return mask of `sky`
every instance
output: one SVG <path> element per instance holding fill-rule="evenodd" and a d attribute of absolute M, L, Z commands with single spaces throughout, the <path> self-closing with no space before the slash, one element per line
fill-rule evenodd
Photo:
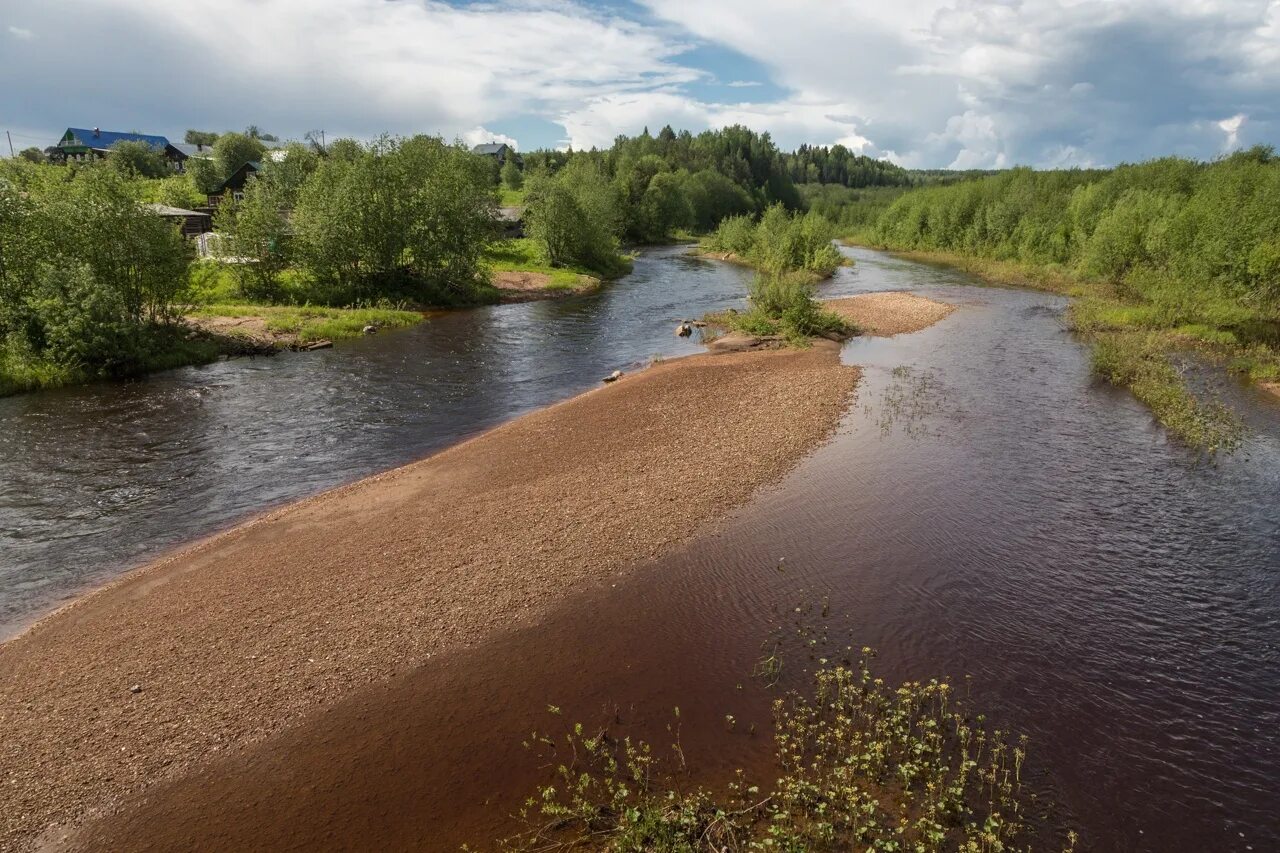
<path fill-rule="evenodd" d="M 0 5 L 0 129 L 10 130 L 15 149 L 52 145 L 68 125 L 158 133 L 179 142 L 186 128 L 228 130 L 253 124 L 287 139 L 322 128 L 328 137 L 429 133 L 473 143 L 504 140 L 521 149 L 608 146 L 616 136 L 669 125 L 694 132 L 735 123 L 770 133 L 781 147 L 836 144 L 915 168 L 1104 166 L 1171 154 L 1209 159 L 1240 147 L 1280 143 L 1280 0 L 624 0 L 590 3 L 579 0 L 213 0 L 5 0 Z"/>

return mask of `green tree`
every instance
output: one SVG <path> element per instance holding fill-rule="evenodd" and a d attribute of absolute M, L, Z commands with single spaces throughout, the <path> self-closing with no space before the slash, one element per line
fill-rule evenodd
<path fill-rule="evenodd" d="M 231 132 L 221 135 L 214 146 L 214 160 L 219 176 L 219 182 L 224 181 L 247 162 L 259 162 L 263 157 L 265 149 L 261 141 L 245 134 Z"/>
<path fill-rule="evenodd" d="M 21 150 L 18 154 L 18 157 L 28 162 L 38 164 L 46 162 L 48 158 L 41 149 L 33 146 Z"/>
<path fill-rule="evenodd" d="M 493 232 L 493 196 L 486 163 L 458 146 L 445 145 L 439 138 L 417 137 L 407 140 L 385 137 L 368 146 L 346 145 L 341 155 L 324 158 L 299 194 L 293 218 L 296 255 L 306 271 L 347 300 L 386 296 L 411 299 L 422 304 L 471 301 L 482 282 L 481 256 Z"/>
<path fill-rule="evenodd" d="M 644 242 L 660 242 L 668 239 L 676 229 L 690 226 L 693 221 L 693 209 L 682 188 L 682 179 L 674 173 L 666 172 L 654 175 L 640 200 L 635 216 L 635 231 Z"/>
<path fill-rule="evenodd" d="M 185 134 L 184 141 L 187 144 L 211 147 L 217 142 L 220 134 L 210 131 L 201 131 L 193 129 L 188 129 Z"/>
<path fill-rule="evenodd" d="M 217 191 L 224 179 L 218 166 L 214 160 L 205 158 L 189 158 L 185 165 L 185 172 L 198 192 L 208 195 Z"/>
<path fill-rule="evenodd" d="M 621 200 L 614 184 L 610 181 L 597 161 L 576 157 L 555 176 L 539 175 L 529 181 L 526 197 L 526 227 L 531 238 L 539 244 L 548 263 L 557 266 L 579 266 L 608 275 L 619 270 L 618 240 L 621 230 Z"/>
<path fill-rule="evenodd" d="M 244 295 L 252 300 L 277 301 L 282 294 L 279 279 L 280 273 L 288 266 L 287 243 L 288 225 L 275 188 L 270 180 L 253 177 L 247 183 L 240 199 L 232 199 L 219 206 L 215 219 L 218 229 L 226 236 L 228 252 L 238 260 L 233 266 Z"/>
<path fill-rule="evenodd" d="M 299 195 L 306 182 L 319 166 L 321 157 L 314 148 L 297 143 L 293 143 L 281 150 L 273 153 L 273 157 L 265 161 L 259 177 L 270 182 L 273 196 L 281 208 L 288 209 L 295 206 Z"/>
<path fill-rule="evenodd" d="M 516 162 L 514 158 L 508 158 L 501 171 L 501 177 L 503 185 L 510 190 L 517 191 L 523 188 L 524 182 L 524 176 L 519 166 Z"/>
<path fill-rule="evenodd" d="M 124 176 L 133 177 L 156 178 L 171 174 L 172 169 L 162 153 L 145 142 L 132 140 L 123 140 L 112 144 L 107 162 Z"/>

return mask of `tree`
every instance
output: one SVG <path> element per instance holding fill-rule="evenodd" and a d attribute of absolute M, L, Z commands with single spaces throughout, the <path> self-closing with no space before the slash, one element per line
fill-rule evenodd
<path fill-rule="evenodd" d="M 186 161 L 185 170 L 196 190 L 207 195 L 211 194 L 217 191 L 224 179 L 216 162 L 212 159 L 192 157 Z"/>
<path fill-rule="evenodd" d="M 639 203 L 636 215 L 636 231 L 644 242 L 660 242 L 668 238 L 674 230 L 689 226 L 693 219 L 692 207 L 681 186 L 681 180 L 675 173 L 665 172 L 653 176 Z"/>
<path fill-rule="evenodd" d="M 219 175 L 219 181 L 224 181 L 247 162 L 256 162 L 261 160 L 265 152 L 262 142 L 257 139 L 244 134 L 230 132 L 220 136 L 214 146 L 214 159 Z"/>
<path fill-rule="evenodd" d="M 385 137 L 366 147 L 351 141 L 334 144 L 301 189 L 292 220 L 296 257 L 307 272 L 348 300 L 384 297 L 406 298 L 422 304 L 471 301 L 482 281 L 481 256 L 493 232 L 493 195 L 486 162 L 460 147 L 447 145 L 437 138 L 421 136 L 405 140 Z"/>
<path fill-rule="evenodd" d="M 19 152 L 18 157 L 29 162 L 38 164 L 47 162 L 48 158 L 40 148 L 32 146 L 24 149 Z"/>
<path fill-rule="evenodd" d="M 244 135 L 252 139 L 267 142 L 278 142 L 279 138 L 276 135 L 264 132 L 256 125 L 250 124 L 245 130 Z"/>
<path fill-rule="evenodd" d="M 219 135 L 217 132 L 189 129 L 185 132 L 184 141 L 187 144 L 211 147 L 217 142 Z"/>
<path fill-rule="evenodd" d="M 508 158 L 501 171 L 501 177 L 503 185 L 508 189 L 513 191 L 517 191 L 523 188 L 524 182 L 524 176 L 519 166 L 516 162 L 514 158 Z"/>
<path fill-rule="evenodd" d="M 264 162 L 259 177 L 270 182 L 273 195 L 280 207 L 284 209 L 289 209 L 295 206 L 302 188 L 320 163 L 320 155 L 311 147 L 297 143 L 292 143 L 284 149 L 278 150 L 271 159 Z"/>
<path fill-rule="evenodd" d="M 583 157 L 573 159 L 555 176 L 539 175 L 530 180 L 526 198 L 526 226 L 531 238 L 537 241 L 547 261 L 555 266 L 579 266 L 605 274 L 613 274 L 619 268 L 618 239 L 621 229 L 621 198 L 597 161 Z"/>
<path fill-rule="evenodd" d="M 227 236 L 230 254 L 240 260 L 234 267 L 243 293 L 250 299 L 274 301 L 280 297 L 279 275 L 288 265 L 286 246 L 288 225 L 275 187 L 270 179 L 254 177 L 247 182 L 241 198 L 223 202 L 216 214 L 217 228 Z"/>
<path fill-rule="evenodd" d="M 190 209 L 201 205 L 205 200 L 189 175 L 171 175 L 159 181 L 151 194 L 157 202 L 173 207 Z"/>
<path fill-rule="evenodd" d="M 161 152 L 144 142 L 132 140 L 122 140 L 111 146 L 108 163 L 126 177 L 136 177 L 155 178 L 164 176 L 172 172 L 169 164 Z"/>
<path fill-rule="evenodd" d="M 192 254 L 177 229 L 139 204 L 135 182 L 108 164 L 86 164 L 74 170 L 46 176 L 26 165 L 31 174 L 7 171 L 0 179 L 0 332 L 39 358 L 77 366 L 92 374 L 118 374 L 134 369 L 149 345 L 147 333 L 155 323 L 171 319 L 174 303 L 185 286 Z"/>

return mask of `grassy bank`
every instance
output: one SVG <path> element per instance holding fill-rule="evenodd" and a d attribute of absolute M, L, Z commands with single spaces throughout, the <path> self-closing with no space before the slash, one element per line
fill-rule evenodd
<path fill-rule="evenodd" d="M 1176 362 L 1178 353 L 1194 353 L 1259 382 L 1270 383 L 1280 377 L 1280 358 L 1274 348 L 1262 343 L 1243 344 L 1230 328 L 1243 318 L 1237 311 L 1210 308 L 1195 313 L 1163 311 L 1157 306 L 1122 299 L 1110 283 L 1088 280 L 1057 266 L 980 258 L 949 252 L 903 251 L 869 240 L 846 238 L 846 244 L 885 249 L 912 261 L 958 268 L 992 284 L 1021 286 L 1061 294 L 1073 299 L 1068 315 L 1071 327 L 1090 344 L 1093 371 L 1101 380 L 1130 390 L 1174 436 L 1192 446 L 1214 452 L 1237 447 L 1242 434 L 1240 419 L 1217 401 L 1199 399 L 1187 385 Z"/>
<path fill-rule="evenodd" d="M 370 325 L 378 330 L 407 327 L 421 321 L 423 317 L 421 312 L 389 308 L 332 308 L 320 306 L 268 306 L 252 304 L 234 303 L 199 306 L 188 315 L 195 324 L 228 336 L 265 337 L 287 345 L 291 343 L 306 344 L 322 340 L 339 340 L 360 337 Z M 207 321 L 220 320 L 254 320 L 259 322 L 248 324 L 217 326 Z"/>
<path fill-rule="evenodd" d="M 1030 285 L 1073 296 L 1071 325 L 1095 346 L 1095 370 L 1101 378 L 1133 390 L 1172 433 L 1191 444 L 1211 449 L 1234 446 L 1240 431 L 1236 419 L 1220 406 L 1196 398 L 1177 366 L 1180 352 L 1192 350 L 1258 382 L 1273 383 L 1280 375 L 1280 162 L 1269 149 L 1253 149 L 1209 164 L 1171 158 L 1109 170 L 1011 171 L 965 183 L 913 190 L 892 203 L 858 241 L 923 259 L 954 263 L 988 280 Z"/>
<path fill-rule="evenodd" d="M 225 353 L 228 347 L 214 337 L 203 335 L 190 336 L 190 330 L 182 326 L 155 325 L 143 332 L 137 339 L 138 355 L 130 364 L 124 365 L 109 374 L 100 370 L 93 370 L 79 364 L 43 358 L 15 344 L 0 346 L 0 397 L 31 391 L 49 389 L 82 383 L 104 378 L 130 377 L 189 365 L 210 363 Z"/>
<path fill-rule="evenodd" d="M 528 238 L 501 241 L 492 245 L 485 255 L 485 263 L 493 272 L 501 290 L 502 273 L 525 273 L 543 277 L 543 288 L 550 291 L 569 291 L 589 289 L 601 283 L 598 275 L 583 267 L 566 266 L 553 266 L 546 261 L 537 243 Z"/>

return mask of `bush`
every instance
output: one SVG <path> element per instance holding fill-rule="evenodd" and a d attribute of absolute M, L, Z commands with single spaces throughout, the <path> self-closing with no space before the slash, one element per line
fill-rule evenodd
<path fill-rule="evenodd" d="M 751 216 L 747 215 L 729 216 L 721 221 L 714 231 L 703 242 L 703 247 L 711 251 L 729 253 L 745 259 L 751 252 L 755 244 L 756 226 Z"/>
<path fill-rule="evenodd" d="M 292 249 L 301 268 L 325 290 L 346 302 L 387 298 L 408 300 L 417 304 L 456 304 L 474 301 L 486 282 L 481 263 L 484 250 L 494 235 L 494 197 L 488 175 L 489 163 L 457 145 L 447 145 L 439 139 L 421 136 L 408 139 L 383 138 L 367 146 L 337 143 L 302 186 L 291 222 L 294 233 Z"/>
<path fill-rule="evenodd" d="M 778 203 L 767 209 L 757 225 L 747 217 L 731 217 L 721 222 L 717 230 L 702 242 L 707 250 L 733 253 L 771 276 L 777 277 L 791 272 L 802 271 L 821 277 L 829 276 L 842 264 L 843 258 L 832 243 L 834 233 L 831 224 L 818 213 L 792 214 Z"/>
<path fill-rule="evenodd" d="M 608 276 L 616 274 L 623 266 L 618 250 L 621 227 L 621 203 L 617 191 L 597 164 L 587 159 L 575 159 L 554 176 L 539 175 L 529 181 L 525 209 L 526 227 L 530 237 L 538 244 L 548 264 L 558 267 L 581 267 Z"/>
<path fill-rule="evenodd" d="M 132 313 L 120 291 L 100 283 L 86 263 L 58 267 L 46 267 L 41 275 L 31 307 L 29 338 L 34 350 L 45 358 L 63 365 L 84 370 L 91 375 L 121 375 L 136 371 L 147 352 L 142 339 L 142 325 Z"/>

